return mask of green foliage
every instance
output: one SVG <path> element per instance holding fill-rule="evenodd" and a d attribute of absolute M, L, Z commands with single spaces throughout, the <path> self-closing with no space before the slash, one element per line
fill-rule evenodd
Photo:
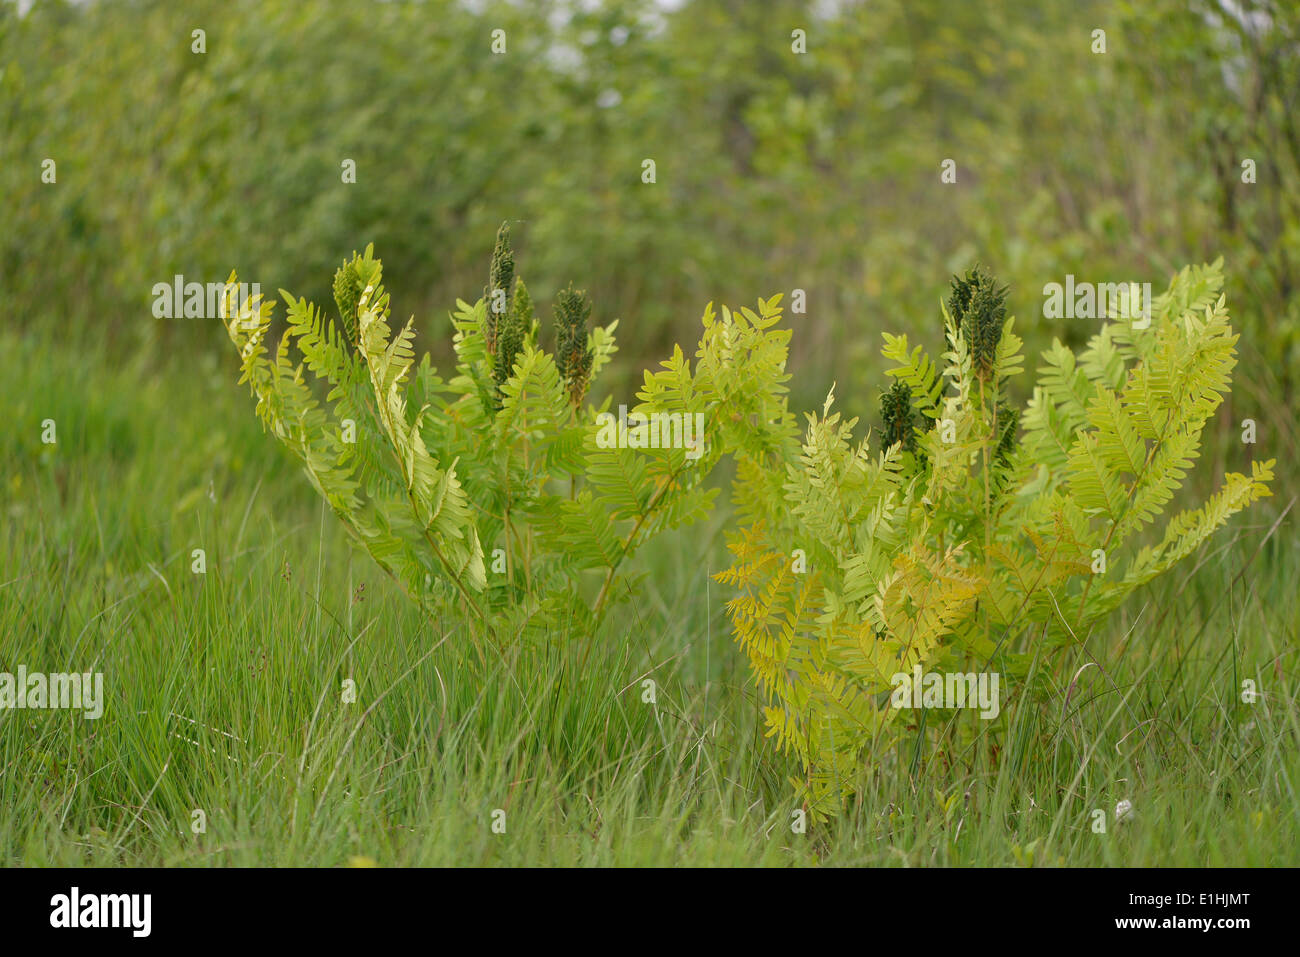
<path fill-rule="evenodd" d="M 0 235 L 0 280 L 19 323 L 107 325 L 118 340 L 188 351 L 222 349 L 215 326 L 149 321 L 148 288 L 179 273 L 202 282 L 223 278 L 232 262 L 257 263 L 259 274 L 317 302 L 328 299 L 333 254 L 367 235 L 383 250 L 389 276 L 403 276 L 401 309 L 426 316 L 481 284 L 495 229 L 506 214 L 529 223 L 529 286 L 542 304 L 576 274 L 607 314 L 639 317 L 620 337 L 620 359 L 651 360 L 694 334 L 695 304 L 757 288 L 805 289 L 815 321 L 796 345 L 810 379 L 866 389 L 879 379 L 874 328 L 899 329 L 933 303 L 928 281 L 986 258 L 1015 291 L 1007 306 L 1023 318 L 1040 303 L 1042 283 L 1071 273 L 1095 281 L 1145 279 L 1223 251 L 1232 267 L 1230 297 L 1258 374 L 1238 383 L 1239 394 L 1278 423 L 1277 439 L 1293 452 L 1299 437 L 1286 416 L 1300 363 L 1300 309 L 1292 266 L 1300 257 L 1300 155 L 1291 92 L 1300 87 L 1300 4 L 1249 0 L 1225 8 L 1215 0 L 1045 0 L 1030 17 L 1007 5 L 888 0 L 873 4 L 661 4 L 653 0 L 604 0 L 596 5 L 432 0 L 419 4 L 271 0 L 65 4 L 0 4 L 0 188 L 8 215 Z M 798 56 L 774 21 L 804 24 L 809 53 Z M 510 36 L 507 56 L 485 55 L 486 35 L 499 26 Z M 936 157 L 961 157 L 956 185 L 938 182 Z M 652 187 L 636 179 L 650 142 L 661 174 Z M 1110 49 L 1098 56 L 1081 24 L 1106 25 Z M 1038 325 L 1021 332 L 1034 355 L 1051 342 Z M 58 184 L 40 181 L 43 158 L 58 160 Z M 357 183 L 340 182 L 341 159 L 357 161 Z M 1059 334 L 1077 352 L 1087 336 L 1076 326 Z M 207 29 L 207 53 L 192 53 L 190 32 Z M 247 143 L 273 134 L 275 151 L 248 151 Z M 440 337 L 420 345 L 449 362 Z M 1257 164 L 1256 182 L 1242 182 L 1244 159 Z"/>
<path fill-rule="evenodd" d="M 679 348 L 656 372 L 648 372 L 629 417 L 662 415 L 677 424 L 679 442 L 652 442 L 620 441 L 609 397 L 598 407 L 583 402 L 589 387 L 615 351 L 614 323 L 588 331 L 591 304 L 581 292 L 562 290 L 554 307 L 559 348 L 555 356 L 541 348 L 530 296 L 515 272 L 507 227 L 502 226 L 492 264 L 490 294 L 472 305 L 460 300 L 453 316 L 455 372 L 447 381 L 438 376 L 427 355 L 416 362 L 414 319 L 395 329 L 379 263 L 371 247 L 342 264 L 333 280 L 342 329 L 306 300 L 282 291 L 289 326 L 273 350 L 267 342 L 272 306 L 258 301 L 230 311 L 229 329 L 264 425 L 299 458 L 312 483 L 355 539 L 424 609 L 462 605 L 481 631 L 504 641 L 515 635 L 588 632 L 613 601 L 629 594 L 630 582 L 620 572 L 626 559 L 657 533 L 693 522 L 707 513 L 717 493 L 704 482 L 726 450 L 743 447 L 756 455 L 773 446 L 787 414 L 784 395 L 787 331 L 777 330 L 779 296 L 738 313 L 707 311 L 694 370 Z M 686 446 L 686 416 L 699 416 L 703 426 Z M 492 291 L 511 307 L 493 319 Z"/>
<path fill-rule="evenodd" d="M 1274 462 L 1253 462 L 1248 474 L 1228 473 L 1220 490 L 1200 506 L 1168 515 L 1169 504 L 1196 462 L 1202 432 L 1228 391 L 1237 338 L 1228 323 L 1220 264 L 1183 270 L 1154 304 L 1150 328 L 1124 322 L 1105 325 L 1078 356 L 1058 341 L 1046 352 L 1033 395 L 1022 415 L 1010 405 L 1005 384 L 1023 369 L 1019 341 L 992 278 L 974 271 L 956 281 L 944 316 L 948 348 L 938 365 L 901 337 L 885 336 L 885 357 L 897 362 L 883 403 L 885 438 L 877 452 L 853 437 L 857 419 L 843 420 L 830 395 L 820 416 L 809 415 L 803 440 L 790 433 L 780 481 L 762 481 L 754 463 L 742 463 L 736 486 L 737 505 L 751 522 L 730 541 L 735 564 L 715 577 L 741 591 L 728 605 L 734 630 L 766 698 L 769 734 L 800 759 L 806 773 L 800 787 L 815 815 L 833 814 L 904 720 L 888 701 L 897 674 L 925 670 L 968 672 L 997 668 L 1022 681 L 1033 657 L 1084 642 L 1095 623 L 1133 592 L 1191 553 L 1233 514 L 1267 494 Z M 793 550 L 806 553 L 806 570 Z M 916 414 L 938 418 L 938 428 Z"/>
<path fill-rule="evenodd" d="M 521 648 L 483 676 L 460 621 L 434 634 L 368 559 L 349 562 L 349 542 L 306 489 L 293 458 L 267 439 L 225 364 L 207 370 L 185 354 L 118 362 L 106 355 L 102 328 L 67 350 L 54 330 L 26 331 L 0 328 L 0 399 L 18 426 L 0 432 L 7 498 L 0 578 L 0 657 L 7 665 L 87 661 L 106 674 L 107 715 L 97 724 L 39 708 L 0 719 L 0 765 L 31 771 L 0 776 L 0 855 L 10 866 L 343 865 L 360 853 L 384 865 L 745 865 L 1014 866 L 1036 846 L 1038 862 L 1109 866 L 1293 863 L 1300 841 L 1293 786 L 1300 772 L 1295 644 L 1300 539 L 1286 520 L 1269 539 L 1262 528 L 1210 547 L 1148 589 L 1138 629 L 1118 615 L 1087 644 L 1100 663 L 1066 686 L 1087 655 L 1065 662 L 1053 701 L 1004 707 L 1007 723 L 973 748 L 925 754 L 912 770 L 906 750 L 885 755 L 881 778 L 836 820 L 801 839 L 773 840 L 791 821 L 786 757 L 763 745 L 746 667 L 718 666 L 725 647 L 697 574 L 704 526 L 642 552 L 637 566 L 648 573 L 637 604 L 616 609 L 591 649 Z M 1117 841 L 1090 832 L 1091 811 L 1130 798 L 1137 812 Z M 486 796 L 509 795 L 511 841 L 463 822 L 483 820 Z M 247 813 L 209 816 L 206 838 L 180 826 L 195 807 L 247 808 Z M 1238 698 L 1242 678 L 1253 678 L 1267 695 L 1252 707 Z M 338 703 L 340 678 L 356 678 L 359 706 Z M 39 424 L 47 416 L 58 420 L 58 446 L 41 445 Z M 657 681 L 660 707 L 644 704 L 638 675 Z M 191 548 L 207 548 L 208 575 L 191 574 Z"/>
<path fill-rule="evenodd" d="M 358 305 L 362 294 L 376 272 L 377 264 L 370 255 L 371 250 L 368 246 L 364 259 L 355 255 L 336 272 L 333 283 L 333 295 L 342 324 L 342 330 L 347 342 L 355 349 L 359 342 L 358 319 Z"/>

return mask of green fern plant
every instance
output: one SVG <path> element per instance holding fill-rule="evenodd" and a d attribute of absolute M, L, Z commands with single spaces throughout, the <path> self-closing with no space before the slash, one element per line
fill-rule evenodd
<path fill-rule="evenodd" d="M 1227 394 L 1236 354 L 1222 289 L 1221 263 L 1183 270 L 1155 302 L 1149 328 L 1118 321 L 1106 323 L 1078 356 L 1058 341 L 1046 353 L 1028 406 L 1018 413 L 1007 391 L 1008 382 L 1023 371 L 1020 340 L 1005 313 L 1005 291 L 978 269 L 958 278 L 942 311 L 948 349 L 937 363 L 904 336 L 884 335 L 892 387 L 882 397 L 883 440 L 876 450 L 853 438 L 857 421 L 832 412 L 833 390 L 819 416 L 808 414 L 806 431 L 786 434 L 776 480 L 772 462 L 741 458 L 734 496 L 745 525 L 729 542 L 735 563 L 716 577 L 740 592 L 727 605 L 733 628 L 765 697 L 768 734 L 800 761 L 805 777 L 796 783 L 814 816 L 833 814 L 899 731 L 901 711 L 889 706 L 896 675 L 927 671 L 985 671 L 994 660 L 1013 675 L 1025 676 L 1032 656 L 1084 640 L 1092 626 L 1133 592 L 1190 554 L 1233 514 L 1267 494 L 1273 461 L 1252 463 L 1249 475 L 1229 472 L 1218 492 L 1198 507 L 1166 514 L 1198 454 L 1202 431 Z"/>
<path fill-rule="evenodd" d="M 590 634 L 612 603 L 631 593 L 626 562 L 649 538 L 706 515 L 717 493 L 705 480 L 726 450 L 737 445 L 759 450 L 772 427 L 752 425 L 786 415 L 783 388 L 788 331 L 779 330 L 779 297 L 719 319 L 709 306 L 694 369 L 679 348 L 657 371 L 647 372 L 629 417 L 699 415 L 705 425 L 694 448 L 608 441 L 611 397 L 596 406 L 587 397 L 614 353 L 617 321 L 589 328 L 591 302 L 570 285 L 554 303 L 555 352 L 547 352 L 527 287 L 516 275 L 508 226 L 501 226 L 483 296 L 474 304 L 458 301 L 452 321 L 455 368 L 444 380 L 426 355 L 416 361 L 414 321 L 393 327 L 380 263 L 370 246 L 344 263 L 333 278 L 337 318 L 282 290 L 288 327 L 273 348 L 267 343 L 273 305 L 256 301 L 237 309 L 228 290 L 228 329 L 265 427 L 298 458 L 312 483 L 357 543 L 428 613 L 453 608 L 474 623 L 474 638 L 500 642 L 544 634 Z"/>
<path fill-rule="evenodd" d="M 724 454 L 736 459 L 733 497 L 742 527 L 729 541 L 735 563 L 715 577 L 739 590 L 727 610 L 765 700 L 768 731 L 805 769 L 798 786 L 815 817 L 833 813 L 901 728 L 888 694 L 897 673 L 991 664 L 1023 677 L 1033 656 L 1078 642 L 1128 595 L 1191 553 L 1232 515 L 1267 494 L 1273 462 L 1252 463 L 1250 476 L 1232 473 L 1202 506 L 1165 516 L 1198 454 L 1200 435 L 1228 391 L 1235 344 L 1222 295 L 1221 264 L 1183 270 L 1154 304 L 1150 327 L 1106 323 L 1078 356 L 1058 342 L 1046 352 L 1032 396 L 1021 412 L 1007 390 L 1024 365 L 1003 290 L 981 270 L 957 278 L 942 311 L 948 348 L 937 363 L 904 336 L 884 335 L 892 385 L 882 397 L 884 444 L 875 452 L 833 408 L 833 391 L 802 432 L 786 401 L 789 330 L 780 328 L 780 296 L 737 311 L 707 307 L 693 364 L 680 349 L 645 376 L 630 415 L 701 416 L 706 424 L 695 447 L 609 440 L 611 397 L 592 405 L 588 394 L 615 350 L 613 323 L 588 329 L 590 302 L 570 286 L 555 299 L 555 352 L 549 353 L 502 227 L 482 299 L 458 303 L 452 318 L 455 370 L 446 381 L 415 351 L 413 320 L 393 331 L 380 265 L 371 248 L 345 262 L 334 279 L 338 324 L 310 303 L 284 292 L 288 326 L 273 350 L 267 343 L 272 306 L 257 301 L 230 312 L 229 331 L 264 425 L 291 450 L 352 537 L 425 609 L 454 608 L 475 623 L 475 639 L 592 632 L 612 603 L 630 591 L 626 560 L 658 533 L 706 515 L 717 493 L 705 481 Z"/>

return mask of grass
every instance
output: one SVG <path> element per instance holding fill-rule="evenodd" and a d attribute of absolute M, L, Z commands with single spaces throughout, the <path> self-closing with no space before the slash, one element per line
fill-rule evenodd
<path fill-rule="evenodd" d="M 755 689 L 725 626 L 725 590 L 705 574 L 723 566 L 722 516 L 666 540 L 644 559 L 639 590 L 613 612 L 590 653 L 573 635 L 480 664 L 454 619 L 431 626 L 348 541 L 277 445 L 261 433 L 246 393 L 233 387 L 233 361 L 118 363 L 39 335 L 1 334 L 5 512 L 0 560 L 0 671 L 103 671 L 108 706 L 98 722 L 64 710 L 0 712 L 0 863 L 7 865 L 1173 865 L 1286 865 L 1300 861 L 1296 587 L 1300 550 L 1291 513 L 1269 534 L 1290 496 L 1286 492 L 1232 527 L 1168 580 L 1143 593 L 1073 655 L 1042 667 L 1044 693 L 1033 700 L 1011 693 L 996 723 L 962 721 L 919 745 L 915 736 L 888 754 L 841 818 L 792 832 L 791 762 L 764 740 Z M 1263 694 L 1254 705 L 1241 702 L 1241 682 L 1250 677 Z M 40 444 L 41 420 L 56 421 L 57 445 Z M 206 574 L 192 573 L 193 548 L 206 550 Z M 1132 801 L 1132 818 L 1114 822 L 1117 801 Z M 1105 835 L 1092 830 L 1094 810 L 1108 818 Z M 656 704 L 644 703 L 644 680 L 655 681 Z M 492 832 L 495 810 L 505 811 L 505 834 Z M 343 702 L 347 678 L 356 682 L 356 703 Z M 207 819 L 204 834 L 191 830 L 196 809 Z"/>

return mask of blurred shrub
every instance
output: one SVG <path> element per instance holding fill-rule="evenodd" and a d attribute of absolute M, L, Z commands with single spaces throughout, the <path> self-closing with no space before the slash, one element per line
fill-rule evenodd
<path fill-rule="evenodd" d="M 540 302 L 550 300 L 564 277 L 581 274 L 606 313 L 592 319 L 633 318 L 620 360 L 624 374 L 689 333 L 703 303 L 804 289 L 808 303 L 793 359 L 795 401 L 816 402 L 827 376 L 849 385 L 877 381 L 879 329 L 918 329 L 928 347 L 940 344 L 928 318 L 943 290 L 932 279 L 982 262 L 1009 282 L 1031 360 L 1056 336 L 1077 347 L 1096 325 L 1043 320 L 1041 287 L 1070 273 L 1089 281 L 1167 281 L 1176 263 L 1224 256 L 1250 378 L 1238 400 L 1256 411 L 1293 395 L 1300 323 L 1292 265 L 1300 255 L 1297 6 L 1268 0 L 1125 3 L 1113 0 L 949 4 L 936 0 L 793 2 L 606 0 L 600 3 L 239 0 L 175 5 L 154 0 L 0 6 L 0 282 L 20 322 L 96 323 L 167 350 L 217 347 L 220 323 L 165 322 L 150 316 L 150 287 L 177 274 L 215 283 L 235 267 L 247 279 L 325 299 L 324 277 L 349 253 L 373 241 L 384 251 L 399 314 L 419 313 L 437 350 L 457 291 L 476 287 L 498 223 L 511 220 Z M 850 412 L 874 408 L 875 394 L 848 395 Z M 41 183 L 41 160 L 58 161 L 58 184 Z M 1240 161 L 1257 160 L 1258 182 L 1242 184 Z M 940 182 L 942 160 L 956 161 L 956 183 Z M 206 30 L 206 54 L 191 52 L 193 30 Z M 357 184 L 342 182 L 343 160 L 356 161 Z M 495 29 L 505 30 L 506 53 L 491 52 Z M 806 31 L 806 54 L 794 53 L 794 30 Z M 1279 404 L 1271 418 L 1295 445 Z M 645 159 L 655 160 L 655 183 L 641 181 Z M 1097 29 L 1106 30 L 1106 52 L 1095 52 Z"/>

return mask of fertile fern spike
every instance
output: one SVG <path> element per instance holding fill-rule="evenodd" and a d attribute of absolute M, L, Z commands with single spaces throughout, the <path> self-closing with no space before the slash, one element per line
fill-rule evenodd
<path fill-rule="evenodd" d="M 498 231 L 490 265 L 489 284 L 485 290 L 484 297 L 487 307 L 484 326 L 484 334 L 489 355 L 496 355 L 500 327 L 508 317 L 509 301 L 514 274 L 514 259 L 508 222 L 503 222 Z"/>
<path fill-rule="evenodd" d="M 571 284 L 568 288 L 561 290 L 557 295 L 554 307 L 554 313 L 557 330 L 556 362 L 566 385 L 571 404 L 577 407 L 582 401 L 588 388 L 592 366 L 592 354 L 588 347 L 587 321 L 592 307 L 584 291 L 574 290 Z"/>
<path fill-rule="evenodd" d="M 881 414 L 884 425 L 882 447 L 887 449 L 901 442 L 905 451 L 914 452 L 916 447 L 915 428 L 915 417 L 911 399 L 911 390 L 906 384 L 896 381 L 890 390 L 881 396 Z"/>
<path fill-rule="evenodd" d="M 514 294 L 511 301 L 510 314 L 523 330 L 525 341 L 535 341 L 536 324 L 533 301 L 521 276 L 515 283 Z"/>
<path fill-rule="evenodd" d="M 993 277 L 977 265 L 962 276 L 953 276 L 951 294 L 947 304 L 949 313 L 970 349 L 977 374 L 986 381 L 992 374 L 1006 318 L 1006 301 L 1007 287 L 998 288 Z"/>
<path fill-rule="evenodd" d="M 497 326 L 496 352 L 494 370 L 494 376 L 499 392 L 514 373 L 515 364 L 524 346 L 531 322 L 531 316 L 524 316 L 516 306 L 531 309 L 531 303 L 525 291 L 525 297 L 521 303 L 517 295 L 504 316 L 500 317 Z M 491 308 L 489 304 L 488 315 L 491 316 Z"/>

